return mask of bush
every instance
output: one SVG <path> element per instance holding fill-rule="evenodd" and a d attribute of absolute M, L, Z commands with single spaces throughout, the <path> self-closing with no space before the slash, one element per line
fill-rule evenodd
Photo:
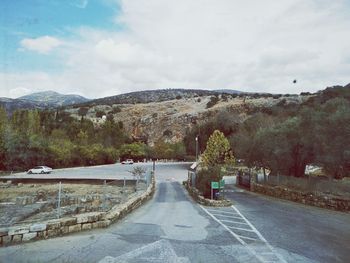
<path fill-rule="evenodd" d="M 107 114 L 103 111 L 100 110 L 96 112 L 96 117 L 99 118 L 103 118 L 101 117 Z"/>
<path fill-rule="evenodd" d="M 113 106 L 112 113 L 115 114 L 121 112 L 121 108 L 117 106 L 115 106 L 114 108 Z"/>
<path fill-rule="evenodd" d="M 219 99 L 217 96 L 212 96 L 206 106 L 207 108 L 211 108 L 212 107 L 218 103 Z"/>
<path fill-rule="evenodd" d="M 211 166 L 206 169 L 200 170 L 197 175 L 196 184 L 197 189 L 202 193 L 204 197 L 209 198 L 211 197 L 211 182 L 216 181 L 214 182 L 219 182 L 222 178 L 221 170 L 220 166 Z"/>

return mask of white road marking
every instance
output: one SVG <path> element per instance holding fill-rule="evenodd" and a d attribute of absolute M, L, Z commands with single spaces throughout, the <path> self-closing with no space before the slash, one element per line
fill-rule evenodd
<path fill-rule="evenodd" d="M 250 240 L 255 241 L 260 241 L 257 239 L 248 237 L 237 235 L 238 236 L 241 238 Z"/>
<path fill-rule="evenodd" d="M 231 229 L 233 229 L 240 230 L 250 232 L 256 232 L 254 230 L 241 228 L 237 227 L 227 226 Z"/>
<path fill-rule="evenodd" d="M 223 215 L 215 213 L 211 213 L 215 216 L 218 216 L 228 218 L 233 218 L 243 220 L 241 217 L 233 216 Z"/>
<path fill-rule="evenodd" d="M 247 223 L 235 221 L 229 220 L 220 219 L 221 222 L 224 222 L 237 224 L 248 225 Z"/>
<path fill-rule="evenodd" d="M 228 214 L 232 215 L 234 213 L 232 212 L 219 210 L 207 209 L 209 212 L 218 213 L 219 212 L 225 214 L 225 213 Z"/>
<path fill-rule="evenodd" d="M 267 241 L 257 229 L 249 222 L 247 218 L 243 216 L 237 208 L 232 205 L 232 212 L 229 216 L 229 211 L 225 210 L 225 211 L 220 210 L 220 208 L 216 209 L 207 209 L 200 205 L 201 208 L 212 218 L 222 226 L 235 238 L 253 254 L 259 261 L 263 263 L 272 262 L 278 262 L 287 263 L 283 257 L 277 253 L 276 253 L 274 249 Z M 262 244 L 258 247 L 265 246 L 268 251 L 258 251 L 256 246 L 249 245 L 252 243 L 248 243 L 244 240 L 256 242 L 260 242 Z M 257 237 L 248 236 L 242 235 L 242 233 L 235 233 L 238 231 L 246 231 L 251 233 Z M 245 224 L 249 228 L 243 228 L 236 226 L 227 225 L 224 223 L 237 224 Z M 228 218 L 232 218 L 239 219 L 245 222 L 237 222 L 225 219 Z M 271 258 L 267 259 L 263 256 L 273 256 L 275 259 L 272 260 Z M 219 213 L 226 213 L 224 215 Z M 219 219 L 223 217 L 224 219 Z"/>

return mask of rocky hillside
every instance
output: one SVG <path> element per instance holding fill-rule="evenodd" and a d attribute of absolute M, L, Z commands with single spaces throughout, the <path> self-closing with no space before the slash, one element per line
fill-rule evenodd
<path fill-rule="evenodd" d="M 171 100 L 180 99 L 185 99 L 206 96 L 215 95 L 223 93 L 227 93 L 238 94 L 242 92 L 231 90 L 227 90 L 223 91 L 219 90 L 215 91 L 205 90 L 176 89 L 164 89 L 162 90 L 150 90 L 134 92 L 113 96 L 92 100 L 78 106 L 91 106 L 102 105 L 125 104 L 131 104 L 146 103 L 167 101 Z"/>
<path fill-rule="evenodd" d="M 62 94 L 52 91 L 45 91 L 43 92 L 39 92 L 20 97 L 17 99 L 25 100 L 33 102 L 42 103 L 48 105 L 52 107 L 56 107 L 69 105 L 83 103 L 88 101 L 90 100 L 81 96 L 72 94 L 66 95 Z"/>
<path fill-rule="evenodd" d="M 210 95 L 206 92 L 198 94 L 198 91 L 187 93 L 185 97 L 183 93 L 177 93 L 176 91 L 171 93 L 173 99 L 161 101 L 163 92 L 156 97 L 147 92 L 143 99 L 143 103 L 132 104 L 128 103 L 122 104 L 116 103 L 112 103 L 90 106 L 86 117 L 92 120 L 96 125 L 100 125 L 105 120 L 101 117 L 101 112 L 105 115 L 112 114 L 115 121 L 121 121 L 128 134 L 135 139 L 144 141 L 152 145 L 159 140 L 170 142 L 181 142 L 185 135 L 187 130 L 197 123 L 205 122 L 220 112 L 225 111 L 235 116 L 237 121 L 243 121 L 249 114 L 263 109 L 270 108 L 278 103 L 289 104 L 298 104 L 303 102 L 310 96 L 289 95 L 285 97 L 280 95 L 276 96 L 269 95 L 254 97 L 254 95 L 237 95 L 210 93 L 215 95 Z M 78 112 L 79 108 L 71 108 L 66 110 L 79 119 Z M 151 99 L 157 102 L 150 102 Z"/>

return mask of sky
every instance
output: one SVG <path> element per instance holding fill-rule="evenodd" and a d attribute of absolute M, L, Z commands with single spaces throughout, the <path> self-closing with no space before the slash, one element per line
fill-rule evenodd
<path fill-rule="evenodd" d="M 90 98 L 99 98 L 133 91 L 176 88 L 191 89 L 232 89 L 251 92 L 288 93 L 313 92 L 335 85 L 347 85 L 350 81 L 350 0 L 151 0 L 0 0 L 0 97 L 14 98 L 35 92 L 52 90 L 65 94 L 78 94 Z"/>

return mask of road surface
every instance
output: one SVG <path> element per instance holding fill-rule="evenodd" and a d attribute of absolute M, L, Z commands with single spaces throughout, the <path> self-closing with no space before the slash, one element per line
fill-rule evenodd
<path fill-rule="evenodd" d="M 3 248 L 0 248 L 0 262 L 231 262 L 348 262 L 350 255 L 348 244 L 350 244 L 350 214 L 339 213 L 265 197 L 233 189 L 227 195 L 234 200 L 234 206 L 226 208 L 212 208 L 200 206 L 192 201 L 180 183 L 187 176 L 186 165 L 180 164 L 157 165 L 156 175 L 157 190 L 153 199 L 120 221 L 105 229 L 98 229 L 67 236 Z"/>

